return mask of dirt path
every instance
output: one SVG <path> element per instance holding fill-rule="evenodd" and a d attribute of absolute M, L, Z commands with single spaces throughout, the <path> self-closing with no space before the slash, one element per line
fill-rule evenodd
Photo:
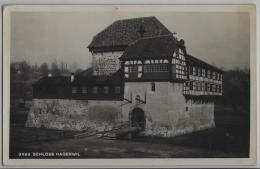
<path fill-rule="evenodd" d="M 194 157 L 192 158 L 207 157 L 230 157 L 234 154 L 209 150 L 207 149 L 197 148 L 160 144 L 143 142 L 139 142 L 131 140 L 110 140 L 102 139 L 95 136 L 91 137 L 78 139 L 69 139 L 57 141 L 52 141 L 43 143 L 36 143 L 24 145 L 20 147 L 19 152 L 54 152 L 63 153 L 61 152 L 77 153 L 81 156 L 76 158 L 167 158 L 172 157 L 177 158 Z M 62 157 L 65 158 L 72 158 L 72 156 Z"/>

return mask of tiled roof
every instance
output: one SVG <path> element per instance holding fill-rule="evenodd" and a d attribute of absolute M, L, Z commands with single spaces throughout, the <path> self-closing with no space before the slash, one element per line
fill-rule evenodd
<path fill-rule="evenodd" d="M 102 47 L 110 47 L 123 46 L 127 46 L 131 43 L 141 38 L 140 29 L 143 29 L 144 31 L 143 37 L 149 37 L 161 35 L 165 35 L 172 34 L 156 17 L 140 17 L 142 18 L 137 18 L 120 20 L 116 21 L 110 25 L 102 31 L 95 36 L 92 41 L 89 45 L 88 47 L 91 51 L 91 48 Z"/>
<path fill-rule="evenodd" d="M 206 62 L 199 59 L 189 54 L 187 54 L 186 61 L 188 64 L 188 65 L 192 65 L 206 68 L 212 69 L 219 72 L 223 72 L 222 70 L 214 66 L 207 63 Z"/>
<path fill-rule="evenodd" d="M 128 46 L 123 54 L 120 58 L 121 60 L 136 58 L 156 58 L 156 59 L 164 57 L 168 57 L 172 56 L 174 51 L 176 48 L 177 44 L 177 40 L 171 35 L 165 35 L 163 36 L 158 36 L 146 38 L 143 38 Z"/>
<path fill-rule="evenodd" d="M 50 77 L 46 76 L 40 79 L 35 83 L 33 84 L 36 85 L 60 85 L 60 84 L 63 85 L 69 85 L 70 83 L 70 77 L 68 76 L 54 76 Z"/>
<path fill-rule="evenodd" d="M 82 85 L 86 84 L 97 85 L 118 85 L 123 84 L 123 81 L 121 79 L 121 69 L 118 70 L 118 71 L 113 74 L 109 76 L 95 76 L 91 75 L 87 76 L 76 76 L 74 81 L 73 84 Z"/>
<path fill-rule="evenodd" d="M 119 85 L 123 84 L 123 81 L 121 79 L 121 70 L 120 68 L 117 72 L 110 76 L 94 76 L 91 74 L 75 76 L 74 80 L 71 84 L 71 81 L 70 76 L 58 76 L 48 77 L 44 77 L 37 81 L 34 85 L 49 85 L 56 86 L 79 85 Z"/>

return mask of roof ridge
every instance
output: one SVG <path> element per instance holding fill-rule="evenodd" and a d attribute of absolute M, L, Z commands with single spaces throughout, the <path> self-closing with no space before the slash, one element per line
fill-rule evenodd
<path fill-rule="evenodd" d="M 141 19 L 150 18 L 154 18 L 158 20 L 155 16 L 148 16 L 146 17 L 137 17 L 133 18 L 121 19 L 114 21 L 116 22 L 125 21 L 132 20 Z"/>
<path fill-rule="evenodd" d="M 139 41 L 143 40 L 157 38 L 162 37 L 166 36 L 164 37 L 168 36 L 172 36 L 174 38 L 172 33 L 170 34 L 162 35 L 158 35 L 150 37 L 143 37 L 134 41 L 127 46 L 130 46 L 134 44 Z"/>

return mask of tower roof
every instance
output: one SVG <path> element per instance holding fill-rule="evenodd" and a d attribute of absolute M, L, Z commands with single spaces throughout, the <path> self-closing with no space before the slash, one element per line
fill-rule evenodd
<path fill-rule="evenodd" d="M 167 35 L 172 34 L 157 18 L 153 16 L 154 17 L 145 17 L 129 19 L 125 19 L 116 21 L 110 25 L 102 31 L 95 36 L 94 37 L 92 41 L 89 45 L 88 47 L 91 51 L 93 48 L 112 47 L 120 47 L 124 46 L 125 47 L 129 45 L 131 43 L 143 37 L 149 37 L 161 35 Z"/>

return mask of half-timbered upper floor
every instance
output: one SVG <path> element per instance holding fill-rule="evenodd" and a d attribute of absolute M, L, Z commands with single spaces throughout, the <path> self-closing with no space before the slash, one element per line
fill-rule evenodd
<path fill-rule="evenodd" d="M 123 54 L 121 58 L 122 64 L 121 62 L 124 72 L 123 77 L 125 81 L 166 81 L 179 82 L 184 84 L 183 93 L 185 95 L 222 95 L 222 71 L 215 67 L 190 55 L 187 54 L 186 49 L 184 45 L 184 41 L 182 40 L 179 41 L 171 35 L 166 35 L 164 36 L 159 36 L 141 39 L 130 45 Z"/>
<path fill-rule="evenodd" d="M 124 80 L 127 81 L 177 81 L 181 82 L 187 79 L 187 70 L 185 54 L 186 54 L 185 48 L 182 42 L 177 41 L 172 35 L 165 35 L 163 36 L 159 36 L 141 39 L 130 45 L 123 54 L 120 59 L 122 61 L 122 65 L 124 72 Z"/>

